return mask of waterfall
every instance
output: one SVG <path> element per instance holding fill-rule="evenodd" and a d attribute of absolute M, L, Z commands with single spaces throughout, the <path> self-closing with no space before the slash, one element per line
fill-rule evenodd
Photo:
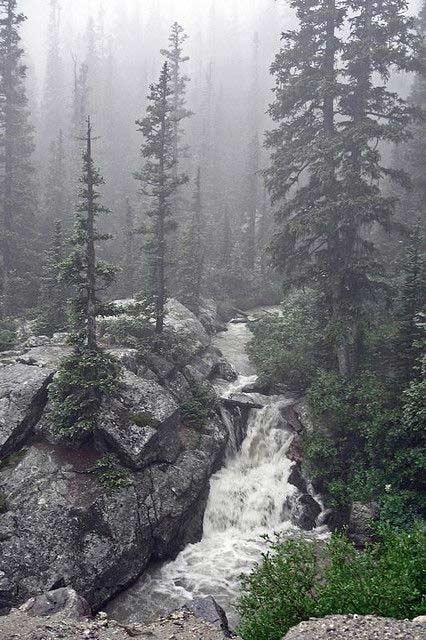
<path fill-rule="evenodd" d="M 188 545 L 175 560 L 148 571 L 139 583 L 118 598 L 113 609 L 113 615 L 135 621 L 149 620 L 177 608 L 194 597 L 212 595 L 226 609 L 231 621 L 236 622 L 231 607 L 237 596 L 240 576 L 251 569 L 265 549 L 264 535 L 270 535 L 276 532 L 293 535 L 300 531 L 290 523 L 285 501 L 298 490 L 288 482 L 292 462 L 286 455 L 294 435 L 287 428 L 282 410 L 292 401 L 281 396 L 263 398 L 265 407 L 251 411 L 246 436 L 240 450 L 236 452 L 235 439 L 225 466 L 212 477 L 209 498 L 204 518 L 203 537 L 199 543 Z M 229 333 L 221 334 L 217 344 L 224 354 L 244 375 L 228 387 L 228 393 L 240 390 L 253 373 L 245 352 L 245 345 L 250 335 L 248 327 L 240 325 L 230 325 Z"/>

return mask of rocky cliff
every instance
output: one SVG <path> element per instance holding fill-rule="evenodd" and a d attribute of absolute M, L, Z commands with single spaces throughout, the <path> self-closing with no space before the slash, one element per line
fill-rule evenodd
<path fill-rule="evenodd" d="M 76 448 L 61 440 L 52 428 L 47 390 L 62 358 L 68 351 L 63 336 L 30 339 L 21 349 L 3 355 L 0 372 L 0 610 L 5 611 L 35 594 L 66 586 L 74 587 L 95 610 L 139 577 L 151 561 L 174 557 L 186 544 L 200 539 L 210 476 L 223 462 L 229 434 L 218 404 L 202 424 L 186 424 L 180 407 L 190 395 L 193 385 L 219 375 L 233 377 L 232 370 L 212 346 L 209 333 L 215 325 L 214 311 L 210 305 L 204 312 L 204 325 L 179 303 L 171 301 L 168 306 L 167 326 L 191 345 L 179 362 L 154 353 L 145 353 L 143 357 L 134 349 L 116 347 L 111 350 L 122 363 L 125 370 L 119 395 L 105 400 L 95 439 Z M 235 421 L 244 421 L 244 415 L 234 406 Z"/>

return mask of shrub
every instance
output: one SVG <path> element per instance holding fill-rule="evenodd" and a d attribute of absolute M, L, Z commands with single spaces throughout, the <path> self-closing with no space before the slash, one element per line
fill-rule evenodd
<path fill-rule="evenodd" d="M 424 502 L 420 480 L 424 473 L 426 466 L 421 404 L 425 403 L 420 383 L 413 383 L 404 396 L 404 403 L 402 407 L 375 374 L 365 373 L 358 379 L 348 380 L 330 372 L 320 372 L 309 390 L 308 399 L 317 427 L 303 439 L 306 465 L 316 487 L 323 492 L 329 505 L 335 507 L 341 507 L 353 500 L 367 501 L 376 500 L 383 504 L 383 512 L 386 520 L 394 513 L 396 525 L 424 514 Z M 396 503 L 405 510 L 397 517 Z"/>
<path fill-rule="evenodd" d="M 216 395 L 209 385 L 205 384 L 195 384 L 191 391 L 191 397 L 186 400 L 181 406 L 181 410 L 183 422 L 188 426 L 195 427 L 200 427 L 204 426 L 207 420 L 212 413 L 216 403 Z"/>
<path fill-rule="evenodd" d="M 322 325 L 319 313 L 320 302 L 317 295 L 311 291 L 299 291 L 288 296 L 281 306 L 281 315 L 275 315 L 267 317 L 251 325 L 254 336 L 248 348 L 249 355 L 260 375 L 275 382 L 284 382 L 298 389 L 305 389 L 312 380 L 318 367 L 324 365 L 328 358 L 326 345 L 323 339 Z"/>
<path fill-rule="evenodd" d="M 88 471 L 94 475 L 105 490 L 111 493 L 115 492 L 132 485 L 132 479 L 129 471 L 121 466 L 114 455 L 107 455 L 97 461 L 95 465 Z"/>
<path fill-rule="evenodd" d="M 324 548 L 316 547 L 315 543 L 301 540 L 295 541 L 269 540 L 269 549 L 258 566 L 247 576 L 242 576 L 242 592 L 237 608 L 242 617 L 239 632 L 244 640 L 281 640 L 289 628 L 311 617 L 341 614 L 375 615 L 400 619 L 415 617 L 424 611 L 424 568 L 426 560 L 426 542 L 425 527 L 418 526 L 410 532 L 396 532 L 388 529 L 382 530 L 381 540 L 359 553 L 347 538 L 334 535 Z"/>
<path fill-rule="evenodd" d="M 57 377 L 50 387 L 50 397 L 52 401 L 53 419 L 57 432 L 71 439 L 78 438 L 91 433 L 95 430 L 103 397 L 113 395 L 119 387 L 121 369 L 116 359 L 102 351 L 93 352 L 82 350 L 73 353 L 62 361 Z"/>

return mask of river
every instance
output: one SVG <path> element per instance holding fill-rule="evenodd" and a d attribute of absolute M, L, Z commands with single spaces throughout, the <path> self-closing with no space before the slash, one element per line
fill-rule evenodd
<path fill-rule="evenodd" d="M 283 396 L 262 397 L 264 408 L 251 410 L 246 437 L 240 450 L 228 456 L 225 466 L 212 477 L 209 497 L 204 519 L 203 536 L 199 543 L 188 545 L 175 560 L 150 569 L 135 585 L 116 598 L 108 609 L 110 614 L 118 619 L 134 622 L 146 622 L 177 608 L 195 597 L 211 595 L 224 607 L 232 625 L 238 621 L 233 605 L 238 595 L 239 579 L 242 573 L 248 572 L 260 558 L 265 546 L 262 536 L 279 532 L 284 535 L 300 535 L 300 530 L 291 523 L 288 512 L 283 508 L 287 497 L 298 491 L 288 481 L 292 463 L 286 454 L 293 437 L 282 416 L 281 409 L 293 401 Z M 222 394 L 238 391 L 256 377 L 246 352 L 246 346 L 252 334 L 245 323 L 230 324 L 227 331 L 218 335 L 215 342 L 240 375 L 237 381 L 220 390 Z"/>

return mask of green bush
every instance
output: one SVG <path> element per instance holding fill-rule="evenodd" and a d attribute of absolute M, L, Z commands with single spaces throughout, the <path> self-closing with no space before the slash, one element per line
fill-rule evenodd
<path fill-rule="evenodd" d="M 181 406 L 182 420 L 186 426 L 202 428 L 204 426 L 207 420 L 211 415 L 216 403 L 216 396 L 208 384 L 195 384 L 191 391 L 191 395 Z"/>
<path fill-rule="evenodd" d="M 97 461 L 95 465 L 89 470 L 89 473 L 93 474 L 101 485 L 107 492 L 112 493 L 132 485 L 132 479 L 129 471 L 121 466 L 114 455 L 107 455 Z"/>
<path fill-rule="evenodd" d="M 258 566 L 247 576 L 242 576 L 242 592 L 237 607 L 241 617 L 239 632 L 244 640 L 281 640 L 289 628 L 311 617 L 341 614 L 375 615 L 400 619 L 411 618 L 424 613 L 425 599 L 424 568 L 426 564 L 426 541 L 425 528 L 418 526 L 410 532 L 397 532 L 383 529 L 380 541 L 360 552 L 346 538 L 336 535 L 322 548 L 316 543 L 302 540 L 294 541 L 269 540 L 269 549 Z"/>
<path fill-rule="evenodd" d="M 424 494 L 420 482 L 426 468 L 426 460 L 424 442 L 424 397 L 422 383 L 413 383 L 404 396 L 402 405 L 376 376 L 367 372 L 357 379 L 348 380 L 335 373 L 322 371 L 318 374 L 308 393 L 308 399 L 315 423 L 315 429 L 304 437 L 305 465 L 317 489 L 323 493 L 329 506 L 342 507 L 354 500 L 365 502 L 375 500 L 383 504 L 384 520 L 391 519 L 391 513 L 395 515 L 395 525 L 425 514 Z M 403 510 L 398 516 L 397 503 Z"/>
<path fill-rule="evenodd" d="M 57 375 L 49 390 L 49 394 L 52 402 L 53 420 L 57 432 L 71 439 L 77 439 L 93 432 L 96 428 L 98 416 L 103 398 L 111 396 L 118 390 L 121 373 L 121 369 L 116 359 L 102 351 L 93 352 L 82 350 L 73 353 L 62 361 Z"/>
<path fill-rule="evenodd" d="M 254 336 L 248 348 L 248 353 L 260 376 L 269 379 L 274 382 L 284 382 L 298 389 L 305 389 L 313 379 L 318 368 L 326 363 L 328 358 L 328 350 L 323 338 L 323 329 L 319 312 L 320 302 L 315 292 L 309 291 L 299 291 L 288 296 L 281 306 L 281 315 L 269 316 L 251 325 Z"/>

